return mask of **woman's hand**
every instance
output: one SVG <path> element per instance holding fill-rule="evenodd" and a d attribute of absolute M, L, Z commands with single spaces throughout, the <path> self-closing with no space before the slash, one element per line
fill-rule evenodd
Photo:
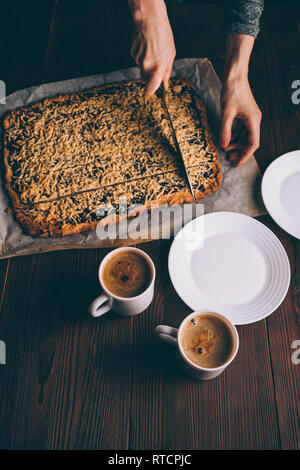
<path fill-rule="evenodd" d="M 260 143 L 260 133 L 261 113 L 257 105 L 253 96 L 247 78 L 241 79 L 234 79 L 225 83 L 222 91 L 221 100 L 221 120 L 220 143 L 221 147 L 229 154 L 228 158 L 234 164 L 238 166 L 242 165 L 259 147 Z"/>
<path fill-rule="evenodd" d="M 133 40 L 131 50 L 131 55 L 137 64 L 141 69 L 141 78 L 147 82 L 146 90 L 146 94 L 151 95 L 156 91 L 163 81 L 166 90 L 168 87 L 168 82 L 171 75 L 173 63 L 176 53 L 172 30 L 169 21 L 165 4 L 163 0 L 129 0 L 129 5 L 131 9 L 134 25 Z"/>
<path fill-rule="evenodd" d="M 220 145 L 225 151 L 229 153 L 229 160 L 234 164 L 238 166 L 242 165 L 254 152 L 260 146 L 260 133 L 261 113 L 252 94 L 248 80 L 248 66 L 254 42 L 253 36 L 232 33 L 227 37 L 226 48 L 226 58 L 224 80 L 224 84 L 221 96 L 221 120 Z"/>

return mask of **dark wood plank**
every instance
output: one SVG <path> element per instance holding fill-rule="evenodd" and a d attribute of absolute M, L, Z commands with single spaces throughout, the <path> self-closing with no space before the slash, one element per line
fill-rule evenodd
<path fill-rule="evenodd" d="M 284 301 L 274 314 L 270 316 L 267 320 L 272 369 L 280 433 L 281 441 L 281 445 L 283 449 L 299 449 L 300 443 L 300 423 L 299 392 L 300 384 L 299 365 L 293 364 L 291 356 L 293 351 L 291 347 L 294 340 L 300 339 L 299 316 L 299 283 L 300 275 L 299 262 L 300 258 L 299 255 L 300 243 L 291 237 L 287 237 L 272 221 L 264 222 L 271 228 L 281 241 L 287 252 L 291 263 L 292 276 L 290 289 Z"/>
<path fill-rule="evenodd" d="M 263 171 L 273 159 L 282 154 L 299 148 L 299 134 L 297 130 L 300 124 L 300 117 L 299 106 L 294 105 L 291 100 L 292 92 L 291 83 L 300 76 L 300 63 L 299 56 L 296 52 L 300 45 L 300 37 L 297 25 L 300 17 L 300 5 L 281 5 L 275 7 L 270 5 L 265 8 L 263 16 L 262 29 L 255 45 L 250 70 L 250 80 L 254 94 L 263 112 L 261 135 L 261 147 L 256 153 L 256 157 Z"/>
<path fill-rule="evenodd" d="M 52 15 L 56 0 L 30 0 L 28 3 L 21 0 L 15 0 L 11 2 L 2 2 L 1 7 L 1 17 L 2 19 L 0 31 L 1 66 L 0 79 L 5 82 L 7 95 L 17 90 L 40 84 L 42 80 L 41 73 L 43 60 L 48 39 Z"/>
<path fill-rule="evenodd" d="M 44 64 L 44 80 L 48 82 L 117 70 L 135 65 L 130 56 L 131 33 L 132 29 L 131 19 L 127 2 L 73 2 L 71 6 L 69 2 L 59 1 L 56 10 Z"/>
<path fill-rule="evenodd" d="M 52 14 L 53 7 L 55 2 L 51 0 L 46 0 L 42 3 L 36 0 L 32 0 L 30 4 L 21 1 L 7 2 L 1 7 L 2 22 L 0 32 L 1 66 L 1 80 L 5 81 L 7 95 L 19 89 L 40 83 L 43 58 L 46 46 Z M 23 383 L 18 385 L 18 376 L 16 372 L 21 368 L 30 368 L 30 358 L 26 364 L 26 355 L 22 342 L 15 347 L 17 336 L 23 334 L 22 330 L 19 330 L 18 319 L 19 310 L 14 311 L 6 309 L 6 294 L 14 296 L 18 287 L 20 289 L 19 308 L 23 310 L 22 297 L 24 299 L 22 285 L 15 286 L 15 281 L 9 281 L 10 267 L 22 261 L 4 260 L 0 263 L 0 287 L 1 291 L 0 322 L 1 339 L 5 341 L 7 349 L 7 365 L 0 368 L 2 384 L 5 383 L 5 391 L 2 389 L 2 396 L 8 396 L 7 409 L 3 408 L 2 419 L 0 423 L 1 433 L 0 447 L 7 448 L 11 445 L 13 433 L 18 429 L 18 421 L 23 419 L 22 413 L 16 418 L 13 412 L 16 405 L 13 400 L 13 396 L 21 405 L 20 399 L 23 391 Z M 34 263 L 34 258 L 26 258 L 26 264 Z M 14 367 L 9 366 L 14 362 Z M 8 418 L 9 424 L 6 428 Z"/>
<path fill-rule="evenodd" d="M 90 250 L 81 253 L 65 252 L 16 259 L 12 261 L 7 280 L 7 294 L 4 299 L 0 322 L 0 331 L 4 333 L 9 353 L 9 364 L 1 369 L 2 394 L 1 392 L 2 416 L 0 424 L 0 448 L 30 449 L 65 448 L 76 449 L 92 448 L 121 449 L 127 447 L 130 401 L 130 374 L 132 321 L 127 319 L 108 315 L 98 321 L 88 316 L 87 307 L 90 301 L 99 294 L 97 275 L 98 264 L 105 254 L 105 250 L 98 251 Z"/>
<path fill-rule="evenodd" d="M 10 260 L 5 259 L 0 261 L 0 313 L 4 296 L 5 292 L 6 283 Z M 4 340 L 4 338 L 2 336 L 0 339 Z"/>
<path fill-rule="evenodd" d="M 214 2 L 210 2 L 203 5 L 192 4 L 190 5 L 182 5 L 168 4 L 168 12 L 170 21 L 173 31 L 176 48 L 176 58 L 197 57 L 208 57 L 213 63 L 214 68 L 222 79 L 224 60 L 224 47 L 223 24 L 224 10 L 223 5 Z"/>
<path fill-rule="evenodd" d="M 265 9 L 261 34 L 257 42 L 252 62 L 251 75 L 254 90 L 260 103 L 264 116 L 262 126 L 262 146 L 255 155 L 263 170 L 272 160 L 281 154 L 300 148 L 300 138 L 298 130 L 300 123 L 300 107 L 293 104 L 291 98 L 292 90 L 291 85 L 294 80 L 299 78 L 300 70 L 299 55 L 294 52 L 300 48 L 300 37 L 298 29 L 298 24 L 300 17 L 300 5 L 281 5 L 276 7 L 269 5 Z M 291 287 L 284 302 L 276 312 L 267 319 L 268 333 L 273 377 L 282 449 L 288 449 L 299 448 L 300 439 L 299 382 L 300 378 L 298 368 L 291 362 L 291 343 L 300 337 L 299 322 L 299 284 L 300 274 L 299 258 L 300 242 L 286 234 L 268 218 L 263 218 L 264 223 L 268 225 L 280 239 L 287 251 L 291 263 L 292 275 Z"/>

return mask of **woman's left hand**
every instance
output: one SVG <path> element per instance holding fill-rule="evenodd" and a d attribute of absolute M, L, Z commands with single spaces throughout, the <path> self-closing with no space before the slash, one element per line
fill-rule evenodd
<path fill-rule="evenodd" d="M 252 154 L 259 148 L 260 142 L 260 127 L 262 114 L 255 101 L 247 77 L 240 79 L 231 79 L 224 84 L 221 96 L 221 118 L 220 145 L 225 151 L 229 153 L 228 159 L 237 166 L 240 166 L 249 159 Z"/>

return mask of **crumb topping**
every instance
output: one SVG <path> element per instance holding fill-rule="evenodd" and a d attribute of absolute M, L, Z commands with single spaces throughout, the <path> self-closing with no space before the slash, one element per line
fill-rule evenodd
<path fill-rule="evenodd" d="M 181 201 L 191 199 L 187 183 L 182 173 L 181 163 L 176 153 L 167 117 L 158 97 L 145 95 L 143 82 L 134 81 L 125 83 L 108 85 L 79 93 L 63 95 L 12 111 L 4 120 L 4 160 L 6 171 L 6 183 L 17 218 L 29 233 L 45 236 L 60 236 L 93 228 L 95 223 L 109 215 L 109 210 L 104 217 L 98 213 L 98 204 L 108 204 L 114 214 L 118 214 L 119 198 L 124 194 L 132 206 L 142 203 L 146 208 L 151 201 L 166 201 L 170 203 Z M 197 199 L 217 189 L 221 180 L 218 158 L 207 122 L 205 109 L 191 85 L 184 79 L 172 79 L 166 97 L 168 107 L 183 156 Z"/>

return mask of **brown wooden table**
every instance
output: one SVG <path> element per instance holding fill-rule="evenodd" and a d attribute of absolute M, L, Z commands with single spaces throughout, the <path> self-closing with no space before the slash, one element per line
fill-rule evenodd
<path fill-rule="evenodd" d="M 7 364 L 0 366 L 0 448 L 6 449 L 300 449 L 299 411 L 300 367 L 291 362 L 291 343 L 300 337 L 300 243 L 277 227 L 268 216 L 262 220 L 274 231 L 286 249 L 292 266 L 292 281 L 287 297 L 279 309 L 268 318 L 255 324 L 238 328 L 241 342 L 239 354 L 233 364 L 218 378 L 209 382 L 198 383 L 188 379 L 178 371 L 172 351 L 154 339 L 154 326 L 162 322 L 177 325 L 190 310 L 178 297 L 169 280 L 167 262 L 170 241 L 157 241 L 140 246 L 155 260 L 158 276 L 154 301 L 145 313 L 129 320 L 109 314 L 98 321 L 87 316 L 87 305 L 98 294 L 97 267 L 108 250 L 67 251 L 0 261 L 0 337 L 7 346 Z M 129 55 L 131 23 L 126 4 L 100 2 L 29 1 L 11 2 L 1 11 L 2 23 L 0 34 L 0 78 L 7 83 L 7 93 L 41 83 L 115 70 L 133 65 Z M 291 103 L 291 82 L 300 78 L 300 7 L 285 5 L 267 6 L 263 17 L 262 32 L 257 40 L 251 62 L 250 78 L 254 93 L 263 112 L 261 148 L 256 155 L 262 170 L 278 155 L 300 147 L 300 107 Z M 177 57 L 209 57 L 220 75 L 223 67 L 222 4 L 170 5 L 169 12 L 177 46 Z"/>

